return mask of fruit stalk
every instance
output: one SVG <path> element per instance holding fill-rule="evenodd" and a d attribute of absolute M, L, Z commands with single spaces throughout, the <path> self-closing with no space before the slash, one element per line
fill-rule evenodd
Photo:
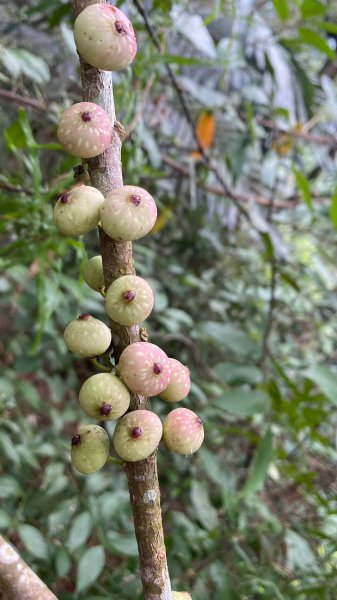
<path fill-rule="evenodd" d="M 167 564 L 160 503 L 160 492 L 157 472 L 156 455 L 154 454 L 147 459 L 134 463 L 130 462 L 125 464 L 139 553 L 140 570 L 143 586 L 144 600 L 171 600 L 171 588 Z M 123 129 L 116 121 L 112 89 L 111 72 L 96 70 L 80 58 L 83 101 L 93 102 L 101 106 L 108 114 L 114 124 L 111 145 L 103 154 L 87 160 L 91 185 L 100 190 L 105 196 L 113 190 L 123 185 L 121 158 L 121 148 Z M 120 242 L 111 240 L 100 227 L 100 242 L 106 290 L 114 280 L 123 275 L 135 275 L 131 242 Z M 111 321 L 111 326 L 116 360 L 129 344 L 140 341 L 139 326 L 125 327 Z M 138 395 L 132 395 L 130 406 L 132 410 L 150 408 L 147 399 Z M 72 0 L 73 7 L 76 17 L 81 10 L 94 3 L 89 0 Z"/>

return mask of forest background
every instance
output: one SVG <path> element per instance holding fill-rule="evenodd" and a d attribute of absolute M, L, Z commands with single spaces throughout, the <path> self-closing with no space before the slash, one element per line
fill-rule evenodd
<path fill-rule="evenodd" d="M 131 1 L 117 3 L 133 22 L 140 48 L 132 69 L 113 74 L 117 117 L 127 130 L 122 155 L 125 183 L 146 187 L 156 199 L 160 214 L 153 233 L 134 246 L 137 272 L 151 283 L 156 297 L 155 309 L 146 325 L 152 341 L 191 368 L 193 384 L 187 405 L 203 418 L 206 433 L 203 448 L 190 459 L 159 451 L 159 471 L 169 566 L 174 589 L 189 589 L 194 600 L 319 599 L 334 600 L 337 574 L 336 404 L 337 398 L 336 292 L 337 288 L 337 87 L 337 6 L 319 0 Z M 90 363 L 73 359 L 61 339 L 65 325 L 83 311 L 105 319 L 99 296 L 85 285 L 81 271 L 87 257 L 98 253 L 97 233 L 87 234 L 86 241 L 60 236 L 53 223 L 52 208 L 58 196 L 74 182 L 74 169 L 80 162 L 63 151 L 55 136 L 61 109 L 81 99 L 78 61 L 73 42 L 71 4 L 60 0 L 25 1 L 0 5 L 0 116 L 3 132 L 0 163 L 1 370 L 0 385 L 0 532 L 9 538 L 60 600 L 117 598 L 123 600 L 141 598 L 137 553 L 125 476 L 115 465 L 88 477 L 79 476 L 70 466 L 69 440 L 82 416 L 78 406 L 78 387 L 93 371 Z M 168 412 L 157 398 L 152 403 L 161 418 Z M 196 135 L 205 153 L 197 152 Z"/>

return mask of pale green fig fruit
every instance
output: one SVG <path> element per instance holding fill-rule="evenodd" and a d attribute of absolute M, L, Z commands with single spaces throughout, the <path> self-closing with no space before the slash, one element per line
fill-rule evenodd
<path fill-rule="evenodd" d="M 114 420 L 120 418 L 126 412 L 129 407 L 130 401 L 130 393 L 128 389 L 120 379 L 116 375 L 109 373 L 98 373 L 88 378 L 82 386 L 79 395 L 79 403 L 83 411 L 89 416 L 98 420 Z"/>
<path fill-rule="evenodd" d="M 70 322 L 67 326 L 64 332 L 64 341 L 69 350 L 80 357 L 93 357 L 98 356 L 103 353 L 109 348 L 111 341 L 111 331 L 103 322 L 93 317 L 88 313 L 84 313 L 79 316 L 79 318 Z"/>
<path fill-rule="evenodd" d="M 145 189 L 134 186 L 124 186 L 114 190 L 107 195 L 101 210 L 101 225 L 106 234 L 113 239 L 125 241 L 131 241 L 136 240 L 146 235 L 153 227 L 156 221 L 157 215 L 157 208 L 154 199 Z"/>
<path fill-rule="evenodd" d="M 100 191 L 92 186 L 81 185 L 73 188 L 61 196 L 56 203 L 54 209 L 54 221 L 58 230 L 65 235 L 74 236 L 79 236 L 87 233 L 92 230 L 98 225 L 100 217 L 100 209 L 104 202 L 104 198 Z"/>
<path fill-rule="evenodd" d="M 133 62 L 137 50 L 137 46 L 135 34 L 131 23 L 124 13 L 117 8 L 108 4 L 101 4 L 97 3 L 86 7 L 77 17 L 74 24 L 74 37 L 76 46 L 79 54 L 91 65 L 99 69 L 111 71 L 118 71 L 124 69 Z"/>
<path fill-rule="evenodd" d="M 103 267 L 102 262 L 102 255 L 98 255 L 93 257 L 84 265 L 83 272 L 83 276 L 88 286 L 94 290 L 99 292 L 103 289 L 104 285 Z"/>
<path fill-rule="evenodd" d="M 164 420 L 163 429 L 163 439 L 167 447 L 172 451 L 181 455 L 188 455 L 197 451 L 200 447 L 204 438 L 204 430 L 202 420 L 191 410 L 184 408 L 177 408 L 170 412 Z"/>
<path fill-rule="evenodd" d="M 130 462 L 136 462 L 144 459 L 151 455 L 157 448 L 162 436 L 162 425 L 158 416 L 153 412 L 146 410 L 135 410 L 125 415 L 118 421 L 114 432 L 112 441 L 116 452 L 123 460 Z"/>
<path fill-rule="evenodd" d="M 182 592 L 172 591 L 172 600 L 192 600 L 192 598 L 190 594 L 186 592 Z"/>
<path fill-rule="evenodd" d="M 105 303 L 106 311 L 110 318 L 121 325 L 130 326 L 138 324 L 147 318 L 151 312 L 154 304 L 154 296 L 151 288 L 145 280 L 135 275 L 127 275 L 119 278 L 110 285 L 105 296 Z"/>
<path fill-rule="evenodd" d="M 93 473 L 101 469 L 105 464 L 109 457 L 109 439 L 105 430 L 101 427 L 97 425 L 81 425 L 78 429 L 78 434 L 72 437 L 71 445 L 71 458 L 72 464 L 80 473 L 87 474 Z"/>

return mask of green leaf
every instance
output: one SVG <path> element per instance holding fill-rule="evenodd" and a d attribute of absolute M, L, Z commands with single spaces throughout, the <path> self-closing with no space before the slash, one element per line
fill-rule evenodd
<path fill-rule="evenodd" d="M 24 544 L 27 549 L 32 555 L 36 557 L 44 560 L 48 559 L 49 552 L 48 551 L 48 545 L 43 536 L 38 529 L 28 524 L 21 524 L 18 528 L 18 532 Z"/>
<path fill-rule="evenodd" d="M 293 530 L 287 529 L 285 535 L 285 542 L 287 550 L 287 566 L 292 570 L 299 570 L 310 573 L 313 577 L 313 571 L 317 570 L 318 567 L 315 556 L 307 540 Z"/>
<path fill-rule="evenodd" d="M 236 389 L 225 392 L 214 400 L 212 404 L 213 406 L 218 407 L 230 413 L 243 418 L 251 416 L 260 413 L 266 413 L 270 408 L 270 401 L 269 397 L 265 392 L 258 390 L 250 391 L 239 388 L 241 389 Z"/>
<path fill-rule="evenodd" d="M 83 512 L 74 519 L 72 526 L 70 530 L 67 545 L 68 549 L 73 551 L 83 546 L 89 537 L 92 529 L 92 518 L 90 512 Z"/>
<path fill-rule="evenodd" d="M 0 499 L 4 499 L 15 496 L 19 496 L 21 492 L 21 488 L 15 478 L 8 475 L 0 476 Z"/>
<path fill-rule="evenodd" d="M 84 552 L 79 561 L 78 566 L 76 586 L 76 592 L 81 592 L 95 582 L 103 570 L 105 562 L 105 557 L 104 548 L 101 546 L 96 546 L 90 548 Z"/>
<path fill-rule="evenodd" d="M 286 20 L 288 18 L 289 14 L 289 9 L 288 5 L 287 0 L 273 0 L 273 4 L 276 11 L 278 15 L 282 20 Z"/>
<path fill-rule="evenodd" d="M 107 536 L 109 544 L 109 549 L 110 551 L 119 555 L 134 557 L 138 556 L 138 550 L 137 543 L 136 539 L 134 535 L 121 535 L 116 532 L 108 532 Z"/>
<path fill-rule="evenodd" d="M 302 16 L 305 19 L 314 17 L 319 16 L 323 16 L 326 14 L 328 7 L 323 5 L 320 1 L 316 0 L 303 0 L 300 8 Z"/>
<path fill-rule="evenodd" d="M 69 571 L 71 567 L 71 560 L 68 554 L 64 548 L 61 548 L 58 552 L 56 556 L 55 562 L 56 572 L 59 578 L 60 577 L 64 577 Z"/>
<path fill-rule="evenodd" d="M 311 46 L 315 48 L 326 55 L 332 60 L 336 60 L 336 53 L 332 49 L 327 42 L 325 38 L 321 37 L 321 36 L 311 29 L 302 27 L 298 29 L 299 33 L 299 37 L 300 41 Z"/>
<path fill-rule="evenodd" d="M 195 516 L 199 520 L 203 527 L 209 531 L 214 530 L 218 525 L 217 511 L 211 503 L 208 492 L 207 486 L 203 481 L 193 480 L 190 495 Z"/>
<path fill-rule="evenodd" d="M 321 390 L 326 397 L 335 405 L 337 405 L 337 377 L 328 367 L 321 365 L 316 365 L 304 371 L 304 376 L 314 382 Z"/>
<path fill-rule="evenodd" d="M 310 192 L 310 187 L 309 182 L 306 176 L 295 168 L 294 166 L 293 168 L 293 173 L 295 177 L 296 183 L 301 192 L 301 194 L 308 208 L 311 210 L 313 209 L 311 193 Z"/>
<path fill-rule="evenodd" d="M 261 370 L 254 366 L 250 365 L 238 365 L 233 363 L 227 362 L 223 362 L 216 365 L 213 369 L 217 376 L 228 384 L 231 385 L 238 385 L 246 383 L 253 385 L 259 384 L 262 380 L 262 375 Z"/>
<path fill-rule="evenodd" d="M 0 509 L 0 529 L 8 529 L 12 520 L 10 516 L 2 509 Z"/>
<path fill-rule="evenodd" d="M 330 218 L 335 228 L 337 229 L 337 185 L 332 196 L 330 208 Z"/>
<path fill-rule="evenodd" d="M 272 435 L 271 431 L 269 430 L 261 441 L 260 445 L 255 453 L 249 479 L 246 482 L 241 492 L 242 497 L 247 498 L 257 492 L 262 488 L 267 475 L 267 472 L 273 456 Z"/>
<path fill-rule="evenodd" d="M 205 321 L 200 326 L 200 330 L 202 333 L 203 338 L 226 348 L 241 355 L 255 355 L 260 352 L 259 348 L 255 342 L 243 331 L 234 325 L 227 323 L 209 321 Z"/>

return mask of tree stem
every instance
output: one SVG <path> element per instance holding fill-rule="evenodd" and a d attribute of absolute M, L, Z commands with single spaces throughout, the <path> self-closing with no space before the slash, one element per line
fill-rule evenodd
<path fill-rule="evenodd" d="M 160 492 L 157 471 L 156 452 L 147 459 L 134 463 L 126 463 L 125 468 L 128 480 L 130 499 L 133 512 L 135 530 L 139 552 L 140 571 L 143 585 L 144 600 L 171 600 L 171 587 L 168 570 L 164 540 L 160 502 Z M 110 191 L 123 185 L 121 158 L 121 148 L 123 129 L 115 119 L 115 111 L 113 98 L 111 72 L 96 70 L 80 58 L 83 100 L 94 102 L 102 107 L 109 115 L 114 123 L 114 127 L 111 145 L 103 154 L 88 160 L 88 171 L 92 185 L 98 189 L 105 195 Z M 111 240 L 100 227 L 99 232 L 105 284 L 105 290 L 116 279 L 123 275 L 135 273 L 131 242 L 120 242 Z M 123 327 L 110 320 L 114 345 L 114 355 L 117 362 L 122 351 L 129 344 L 140 341 L 139 326 Z M 135 395 L 131 399 L 131 410 L 144 409 L 149 408 L 148 399 Z M 95 2 L 88 0 L 73 0 L 73 7 L 76 15 L 87 6 Z"/>
<path fill-rule="evenodd" d="M 14 548 L 0 535 L 0 595 L 2 600 L 58 600 L 55 596 L 22 559 Z"/>

